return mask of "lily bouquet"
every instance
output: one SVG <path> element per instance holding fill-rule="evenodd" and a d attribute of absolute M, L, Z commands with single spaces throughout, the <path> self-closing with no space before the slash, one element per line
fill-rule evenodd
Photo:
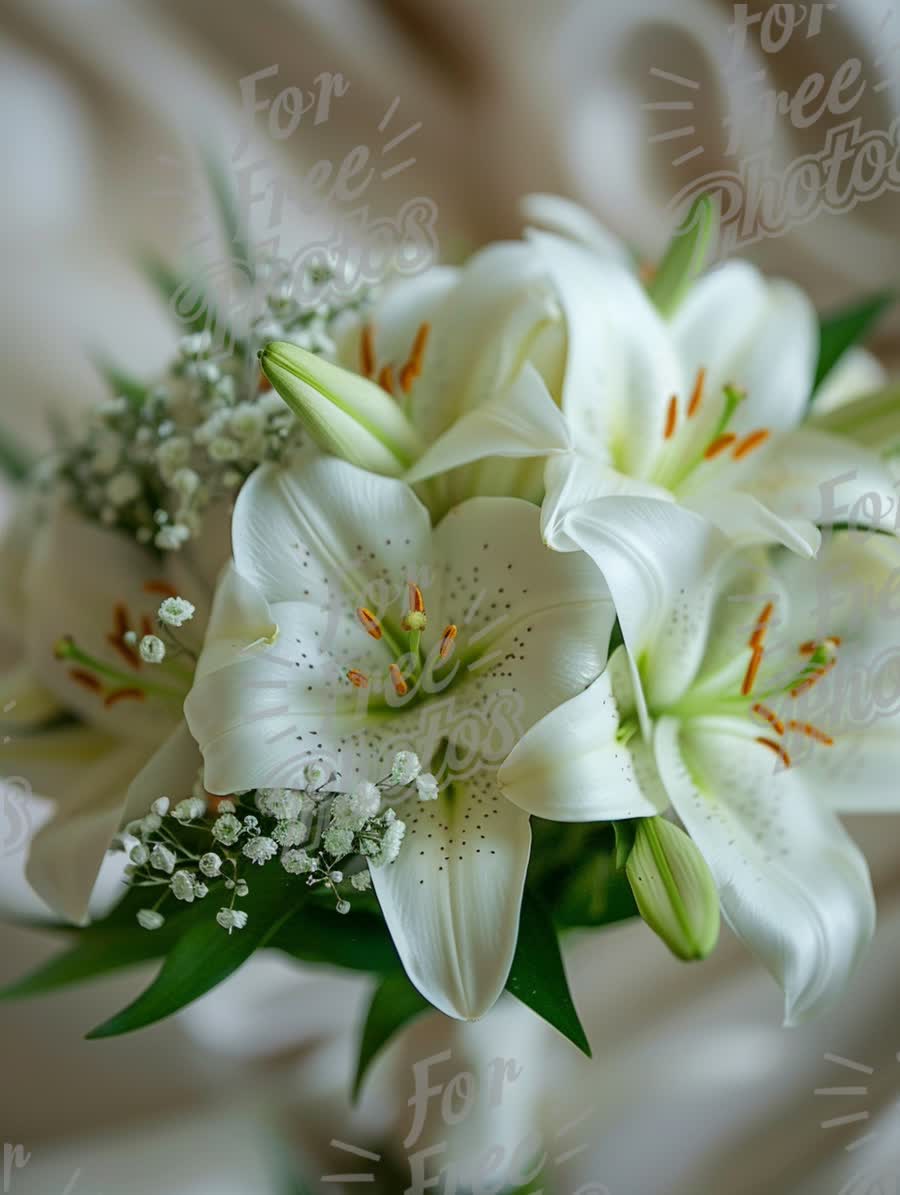
<path fill-rule="evenodd" d="M 5 993 L 21 997 L 156 958 L 162 967 L 146 991 L 91 1036 L 116 1035 L 153 1023 L 213 989 L 260 949 L 378 976 L 361 1044 L 358 1080 L 390 1035 L 429 1006 L 460 1020 L 483 1018 L 506 989 L 588 1052 L 562 961 L 558 935 L 640 916 L 680 959 L 704 959 L 716 945 L 721 914 L 784 988 L 788 1023 L 810 1016 L 841 992 L 874 930 L 875 908 L 867 866 L 837 814 L 900 808 L 895 589 L 898 551 L 894 462 L 900 445 L 900 396 L 855 344 L 887 304 L 885 295 L 823 320 L 798 288 L 737 261 L 702 270 L 715 219 L 711 203 L 698 201 L 655 270 L 640 270 L 629 252 L 575 206 L 543 195 L 529 199 L 524 240 L 487 246 L 459 268 L 439 267 L 334 301 L 324 267 L 304 297 L 272 262 L 253 267 L 264 308 L 237 333 L 207 309 L 196 317 L 166 374 L 148 385 L 108 368 L 112 396 L 27 476 L 4 544 L 2 614 L 23 645 L 22 663 L 3 681 L 4 760 L 56 808 L 30 844 L 27 875 L 69 939 L 64 953 Z M 120 873 L 114 906 L 97 909 L 98 877 L 111 863 Z"/>

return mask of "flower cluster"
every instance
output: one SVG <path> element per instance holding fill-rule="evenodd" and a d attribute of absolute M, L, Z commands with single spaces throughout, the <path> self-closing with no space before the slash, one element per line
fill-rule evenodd
<path fill-rule="evenodd" d="M 124 531 L 139 543 L 164 551 L 177 551 L 201 532 L 206 514 L 219 501 L 232 499 L 246 477 L 262 462 L 286 460 L 300 441 L 300 430 L 287 407 L 259 371 L 256 358 L 263 345 L 274 338 L 287 338 L 315 354 L 330 357 L 335 351 L 333 335 L 342 318 L 369 302 L 369 292 L 362 292 L 351 301 L 303 303 L 279 270 L 257 267 L 258 285 L 264 285 L 260 312 L 251 318 L 245 338 L 215 336 L 209 328 L 181 337 L 175 358 L 164 377 L 149 389 L 117 394 L 91 412 L 86 432 L 63 442 L 53 467 L 43 469 L 42 482 L 53 490 L 59 489 L 92 521 Z"/>
<path fill-rule="evenodd" d="M 371 886 L 370 868 L 382 868 L 398 858 L 406 825 L 386 801 L 421 776 L 418 760 L 410 751 L 397 754 L 390 775 L 378 783 L 364 781 L 350 793 L 338 793 L 330 787 L 335 779 L 322 762 L 306 765 L 303 789 L 260 789 L 223 799 L 208 796 L 198 775 L 192 796 L 173 804 L 166 795 L 156 799 L 146 815 L 129 823 L 117 845 L 129 855 L 125 874 L 132 886 L 160 889 L 159 899 L 136 914 L 139 925 L 148 930 L 160 929 L 166 922 L 160 907 L 168 900 L 191 904 L 217 891 L 223 899 L 215 918 L 228 931 L 245 928 L 249 914 L 235 903 L 250 894 L 252 880 L 246 878 L 255 868 L 277 863 L 289 876 L 304 876 L 308 887 L 322 886 L 332 893 L 338 913 L 350 912 L 349 894 L 367 892 Z"/>

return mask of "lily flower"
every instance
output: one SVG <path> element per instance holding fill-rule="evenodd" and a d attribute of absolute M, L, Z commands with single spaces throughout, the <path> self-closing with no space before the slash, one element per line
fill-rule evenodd
<path fill-rule="evenodd" d="M 845 985 L 874 929 L 875 909 L 867 865 L 835 814 L 900 809 L 896 778 L 900 762 L 900 682 L 895 651 L 896 548 L 890 539 L 839 532 L 814 562 L 777 549 L 769 561 L 760 550 L 724 554 L 702 586 L 669 605 L 662 625 L 638 665 L 650 720 L 646 730 L 637 715 L 635 687 L 621 646 L 596 684 L 531 728 L 500 769 L 499 784 L 509 800 L 537 816 L 564 821 L 616 820 L 653 817 L 673 810 L 705 858 L 718 888 L 723 916 L 784 987 L 787 1023 L 798 1022 L 831 1001 Z"/>
<path fill-rule="evenodd" d="M 496 769 L 522 733 L 554 707 L 585 689 L 602 671 L 614 615 L 604 582 L 587 556 L 551 553 L 540 542 L 538 507 L 518 499 L 477 498 L 455 508 L 433 529 L 426 509 L 406 483 L 368 473 L 332 457 L 314 456 L 287 469 L 265 466 L 253 473 L 237 500 L 233 525 L 234 573 L 267 604 L 278 635 L 271 646 L 223 630 L 215 610 L 185 715 L 205 758 L 205 787 L 218 795 L 266 787 L 301 787 L 305 767 L 324 768 L 337 792 L 352 792 L 362 781 L 389 775 L 397 752 L 414 751 L 428 774 L 397 794 L 396 809 L 407 828 L 399 858 L 372 871 L 375 890 L 406 970 L 425 997 L 450 1016 L 473 1020 L 490 1009 L 505 985 L 513 955 L 531 839 L 528 814 L 504 799 L 496 787 Z"/>
<path fill-rule="evenodd" d="M 7 580 L 3 614 L 24 648 L 23 660 L 1 679 L 4 771 L 24 776 L 36 793 L 56 801 L 56 811 L 31 842 L 26 874 L 34 890 L 59 914 L 79 924 L 87 918 L 91 895 L 106 852 L 121 823 L 130 817 L 126 796 L 134 777 L 170 735 L 185 732 L 181 709 L 192 680 L 197 630 L 205 620 L 204 604 L 211 590 L 211 579 L 196 567 L 196 555 L 190 552 L 161 563 L 153 553 L 116 532 L 102 529 L 63 503 L 53 505 L 42 520 L 29 505 L 10 529 L 3 547 L 4 574 Z M 157 631 L 156 614 L 163 600 L 181 593 L 191 595 L 198 606 L 197 621 L 178 634 L 186 649 L 153 666 L 140 657 L 140 639 Z"/>
<path fill-rule="evenodd" d="M 626 645 L 636 659 L 652 638 L 660 609 L 703 567 L 720 531 L 735 544 L 778 543 L 809 557 L 819 549 L 822 528 L 855 519 L 892 530 L 892 478 L 876 454 L 850 440 L 804 423 L 812 391 L 818 344 L 817 317 L 808 298 L 788 281 L 769 281 L 743 261 L 723 264 L 693 283 L 670 319 L 663 319 L 633 274 L 560 237 L 535 231 L 531 237 L 540 248 L 565 313 L 568 339 L 561 402 L 574 449 L 548 459 L 542 521 L 545 541 L 559 551 L 585 550 L 605 573 L 615 600 Z"/>

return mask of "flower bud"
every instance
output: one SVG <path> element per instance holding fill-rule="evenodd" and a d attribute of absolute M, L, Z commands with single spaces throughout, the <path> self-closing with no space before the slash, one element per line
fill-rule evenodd
<path fill-rule="evenodd" d="M 626 873 L 642 917 L 679 959 L 690 961 L 707 957 L 715 947 L 718 938 L 720 919 L 718 894 L 710 871 L 698 849 L 687 834 L 664 817 L 640 819 L 637 825 L 634 844 L 626 864 Z"/>
<path fill-rule="evenodd" d="M 259 354 L 262 370 L 282 398 L 321 448 L 353 464 L 384 475 L 401 476 L 421 453 L 422 447 L 415 430 L 398 403 L 375 383 L 288 342 L 274 340 Z"/>

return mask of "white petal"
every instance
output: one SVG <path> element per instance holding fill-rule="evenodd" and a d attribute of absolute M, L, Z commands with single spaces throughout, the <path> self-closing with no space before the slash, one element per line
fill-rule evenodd
<path fill-rule="evenodd" d="M 676 811 L 709 864 L 719 889 L 723 912 L 733 929 L 762 960 L 785 990 L 786 1023 L 793 1024 L 820 1010 L 844 989 L 874 931 L 875 907 L 866 861 L 834 817 L 817 802 L 793 769 L 774 771 L 775 755 L 743 733 L 723 733 L 695 723 L 685 729 L 674 718 L 660 721 L 656 735 L 656 755 L 660 773 Z"/>
<path fill-rule="evenodd" d="M 889 375 L 874 355 L 861 347 L 854 346 L 843 354 L 816 391 L 811 416 L 812 421 L 854 400 L 875 392 L 887 385 Z"/>
<path fill-rule="evenodd" d="M 429 565 L 430 524 L 427 512 L 406 483 L 374 475 L 329 456 L 303 456 L 290 470 L 266 464 L 255 471 L 244 486 L 236 506 L 233 525 L 234 558 L 237 571 L 271 603 L 290 601 L 306 603 L 321 610 L 338 609 L 351 616 L 357 604 L 367 604 L 370 586 L 387 578 L 400 586 L 407 579 L 411 565 Z"/>
<path fill-rule="evenodd" d="M 783 516 L 774 512 L 763 500 L 752 493 L 736 490 L 704 490 L 692 497 L 685 505 L 712 522 L 733 544 L 745 547 L 764 544 L 780 544 L 801 555 L 809 557 L 815 554 L 821 541 L 821 534 L 813 522 L 801 517 L 790 517 L 790 511 L 785 511 Z M 767 486 L 759 485 L 758 492 L 768 498 L 771 492 Z"/>
<path fill-rule="evenodd" d="M 747 397 L 735 415 L 730 429 L 740 434 L 764 427 L 774 431 L 795 426 L 803 416 L 812 388 L 818 344 L 818 326 L 814 308 L 803 292 L 783 280 L 768 281 L 753 267 L 743 262 L 730 262 L 706 274 L 693 285 L 672 322 L 672 334 L 689 378 L 693 379 L 700 367 L 706 368 L 707 403 L 729 382 L 747 389 Z"/>
<path fill-rule="evenodd" d="M 278 635 L 278 628 L 272 617 L 271 607 L 259 591 L 230 564 L 224 570 L 220 584 L 215 594 L 203 649 L 196 670 L 196 679 L 204 677 L 239 658 L 245 658 L 262 650 L 276 642 Z"/>
<path fill-rule="evenodd" d="M 144 759 L 129 745 L 114 750 L 98 763 L 79 774 L 78 780 L 70 785 L 58 810 L 33 840 L 26 870 L 27 878 L 35 890 L 57 913 L 78 924 L 85 923 L 95 885 L 111 841 L 120 825 L 128 787 Z"/>
<path fill-rule="evenodd" d="M 406 476 L 406 482 L 413 483 L 485 457 L 525 458 L 563 452 L 569 447 L 569 433 L 566 421 L 536 370 L 527 363 L 509 389 L 461 417 L 428 449 Z"/>
<path fill-rule="evenodd" d="M 871 526 L 894 532 L 898 525 L 897 495 L 890 472 L 874 453 L 848 439 L 833 435 L 810 426 L 804 426 L 781 438 L 766 457 L 761 470 L 753 479 L 752 491 L 779 516 L 792 519 L 805 519 L 822 526 L 851 522 L 853 526 Z"/>
<path fill-rule="evenodd" d="M 123 679 L 109 681 L 111 687 L 128 688 L 137 678 L 150 679 L 146 666 L 139 669 L 108 644 L 108 636 L 115 630 L 115 606 L 120 603 L 127 609 L 131 627 L 139 633 L 144 619 L 154 622 L 161 596 L 147 591 L 144 585 L 160 580 L 164 569 L 151 554 L 121 534 L 99 528 L 65 506 L 56 507 L 35 541 L 24 580 L 28 603 L 26 623 L 26 653 L 33 675 L 66 707 L 101 729 L 156 744 L 180 716 L 181 682 L 171 681 L 163 669 L 157 669 L 151 680 L 172 691 L 171 699 L 154 701 L 150 715 L 148 702 L 124 701 L 106 709 L 102 696 L 75 683 L 69 675 L 70 662 L 54 658 L 54 646 L 64 636 L 71 635 L 81 649 L 120 672 Z"/>
<path fill-rule="evenodd" d="M 401 806 L 397 811 L 408 827 L 398 860 L 372 872 L 376 894 L 410 980 L 431 1003 L 449 1016 L 473 1021 L 487 1013 L 504 989 L 515 950 L 522 894 L 530 850 L 531 835 L 528 815 L 505 800 L 496 789 L 492 775 L 486 773 L 444 791 L 437 800 Z"/>
<path fill-rule="evenodd" d="M 627 665 L 620 650 L 612 659 L 603 675 L 581 694 L 552 711 L 526 733 L 500 768 L 497 781 L 508 800 L 530 813 L 551 820 L 568 822 L 601 821 L 654 815 L 664 811 L 669 803 L 657 775 L 652 755 L 638 732 L 623 747 L 616 738 L 624 717 L 633 716 L 633 695 Z"/>
<path fill-rule="evenodd" d="M 64 713 L 63 708 L 54 696 L 35 679 L 26 665 L 23 664 L 0 676 L 0 725 L 18 730 L 34 729 L 52 721 Z"/>
<path fill-rule="evenodd" d="M 532 237 L 540 250 L 563 305 L 567 327 L 567 353 L 562 405 L 579 449 L 602 464 L 613 462 L 626 473 L 649 477 L 654 460 L 664 444 L 663 433 L 669 396 L 683 392 L 685 377 L 666 326 L 634 276 L 622 267 L 602 262 L 585 249 L 548 234 L 534 233 Z"/>
<path fill-rule="evenodd" d="M 659 486 L 626 476 L 577 449 L 571 452 L 552 457 L 547 462 L 544 473 L 545 492 L 542 507 L 542 534 L 546 543 L 557 551 L 578 551 L 580 546 L 571 540 L 565 529 L 565 518 L 568 513 L 598 498 L 614 496 L 631 496 L 657 499 L 661 501 L 672 501 L 671 493 Z"/>
<path fill-rule="evenodd" d="M 569 535 L 595 562 L 611 590 L 625 644 L 635 660 L 651 645 L 681 589 L 689 593 L 725 546 L 715 529 L 705 520 L 675 504 L 648 498 L 602 498 L 571 513 L 563 525 Z"/>
<path fill-rule="evenodd" d="M 169 797 L 173 807 L 181 800 L 191 796 L 202 765 L 201 754 L 185 723 L 181 723 L 134 777 L 129 786 L 125 803 L 121 811 L 119 828 L 149 813 L 152 803 L 162 796 Z"/>
<path fill-rule="evenodd" d="M 568 199 L 552 194 L 534 193 L 525 196 L 520 202 L 520 209 L 524 220 L 531 226 L 544 229 L 582 244 L 604 258 L 615 261 L 627 268 L 634 264 L 627 247 L 591 214 L 584 208 Z M 526 238 L 530 232 L 526 229 Z"/>

